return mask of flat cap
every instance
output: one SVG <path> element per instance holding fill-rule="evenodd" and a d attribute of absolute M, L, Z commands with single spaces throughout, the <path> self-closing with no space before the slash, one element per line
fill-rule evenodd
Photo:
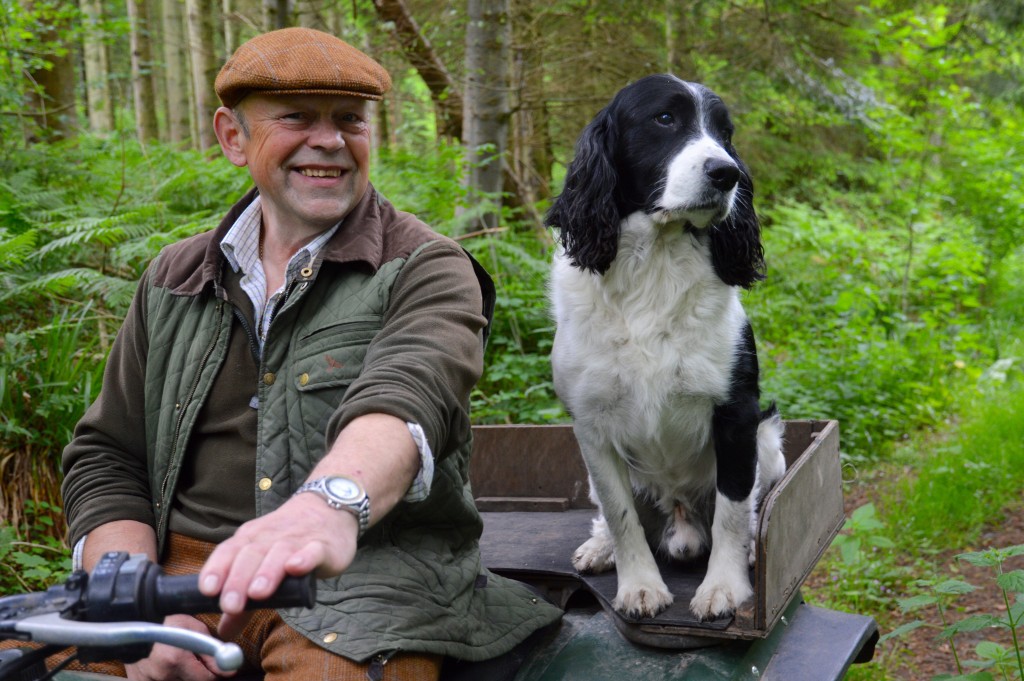
<path fill-rule="evenodd" d="M 335 36 L 309 28 L 293 27 L 273 31 L 256 36 L 240 46 L 222 68 L 215 81 L 215 91 L 225 107 L 233 107 L 248 94 L 256 91 L 269 94 L 336 94 L 378 100 L 391 88 L 391 78 L 387 71 L 370 57 Z"/>

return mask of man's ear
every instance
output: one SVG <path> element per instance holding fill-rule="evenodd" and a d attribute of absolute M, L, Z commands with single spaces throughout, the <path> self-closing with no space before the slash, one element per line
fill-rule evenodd
<path fill-rule="evenodd" d="M 230 108 L 220 107 L 215 112 L 213 121 L 215 133 L 223 152 L 230 162 L 239 167 L 247 166 L 247 160 L 244 150 L 244 142 L 248 136 L 241 122 Z"/>

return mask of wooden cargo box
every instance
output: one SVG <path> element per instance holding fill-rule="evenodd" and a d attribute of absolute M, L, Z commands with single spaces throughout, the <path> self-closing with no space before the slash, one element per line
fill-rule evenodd
<path fill-rule="evenodd" d="M 766 638 L 844 522 L 837 421 L 787 421 L 785 432 L 786 473 L 763 500 L 758 520 L 756 562 L 750 573 L 755 594 L 735 615 L 701 623 L 692 616 L 687 605 L 706 572 L 706 562 L 680 563 L 659 559 L 662 575 L 676 601 L 657 617 L 633 620 L 614 613 L 610 605 L 618 587 L 615 571 L 597 575 L 579 575 L 571 565 L 571 553 L 588 538 L 595 511 L 588 497 L 587 476 L 571 426 L 476 426 L 471 476 L 476 502 L 485 519 L 481 550 L 485 564 L 495 572 L 534 584 L 564 608 L 582 593 L 592 594 L 612 617 L 620 631 L 632 641 L 661 647 L 682 648 L 704 645 L 723 639 Z"/>

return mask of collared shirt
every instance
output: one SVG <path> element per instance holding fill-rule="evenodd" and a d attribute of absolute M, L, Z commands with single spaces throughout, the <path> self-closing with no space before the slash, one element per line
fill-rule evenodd
<path fill-rule="evenodd" d="M 290 284 L 297 280 L 305 270 L 310 270 L 314 260 L 322 248 L 340 227 L 340 222 L 317 236 L 293 255 L 287 264 L 284 284 L 268 297 L 266 293 L 267 279 L 259 253 L 260 237 L 262 219 L 261 198 L 258 194 L 254 200 L 240 216 L 224 237 L 220 245 L 221 251 L 234 271 L 243 273 L 240 284 L 253 304 L 255 325 L 257 330 L 257 341 L 261 355 L 274 310 L 284 296 Z"/>

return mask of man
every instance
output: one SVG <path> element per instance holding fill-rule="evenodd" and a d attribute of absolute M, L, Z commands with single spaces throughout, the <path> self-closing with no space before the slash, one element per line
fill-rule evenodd
<path fill-rule="evenodd" d="M 482 371 L 482 345 L 494 296 L 490 279 L 457 244 L 432 232 L 412 216 L 396 210 L 369 185 L 369 100 L 379 100 L 391 85 L 387 71 L 364 54 L 330 35 L 294 27 L 258 36 L 239 48 L 218 76 L 215 87 L 223 104 L 213 122 L 223 152 L 234 165 L 247 167 L 256 187 L 231 209 L 217 229 L 168 247 L 150 264 L 109 358 L 101 395 L 85 414 L 64 454 L 64 492 L 72 542 L 86 569 L 109 549 L 145 553 L 175 572 L 200 571 L 200 589 L 221 599 L 220 635 L 237 638 L 250 664 L 263 669 L 269 679 L 437 679 L 442 655 L 481 660 L 504 652 L 560 614 L 520 586 L 489 573 L 480 566 L 477 542 L 481 526 L 468 486 L 469 392 Z M 211 679 L 220 675 L 211 661 L 157 644 L 149 658 L 127 667 L 128 679 Z M 320 577 L 316 608 L 246 617 L 243 603 L 270 595 L 284 576 L 312 572 Z M 204 632 L 215 620 L 172 615 L 167 623 Z"/>

